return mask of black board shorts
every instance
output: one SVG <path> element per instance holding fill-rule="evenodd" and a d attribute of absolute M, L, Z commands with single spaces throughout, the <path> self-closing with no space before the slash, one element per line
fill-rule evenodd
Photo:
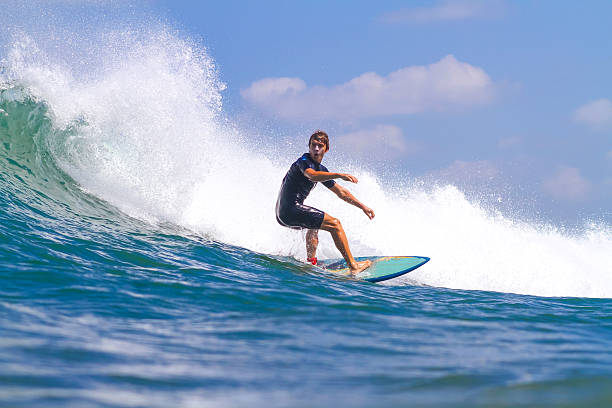
<path fill-rule="evenodd" d="M 279 224 L 289 228 L 298 229 L 306 228 L 307 229 L 319 229 L 323 222 L 325 213 L 318 209 L 299 203 L 294 203 L 291 205 L 280 205 L 280 199 L 276 206 L 276 218 Z"/>

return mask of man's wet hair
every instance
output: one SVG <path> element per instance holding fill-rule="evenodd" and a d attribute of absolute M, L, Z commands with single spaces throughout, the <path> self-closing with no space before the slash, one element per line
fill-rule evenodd
<path fill-rule="evenodd" d="M 313 139 L 318 141 L 324 143 L 326 147 L 326 151 L 329 151 L 329 138 L 327 134 L 327 133 L 321 130 L 316 130 L 310 137 L 308 145 L 310 148 L 310 143 L 311 143 Z"/>

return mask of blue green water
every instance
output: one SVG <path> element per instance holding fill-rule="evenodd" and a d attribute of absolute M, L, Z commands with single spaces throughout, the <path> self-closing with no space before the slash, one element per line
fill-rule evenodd
<path fill-rule="evenodd" d="M 328 406 L 334 404 L 361 406 L 439 405 L 505 406 L 558 404 L 603 406 L 611 401 L 612 304 L 609 300 L 546 298 L 412 286 L 390 287 L 316 275 L 307 266 L 188 236 L 169 229 L 153 229 L 125 218 L 58 220 L 30 207 L 3 187 L 3 205 L 13 209 L 2 213 L 1 281 L 0 399 L 5 406 L 206 406 Z M 125 221 L 122 229 L 112 222 Z"/>
<path fill-rule="evenodd" d="M 609 232 L 603 226 L 577 237 L 564 235 L 551 227 L 528 226 L 485 214 L 451 188 L 436 192 L 388 193 L 368 234 L 359 235 L 348 212 L 344 218 L 356 253 L 428 255 L 433 259 L 420 269 L 385 286 L 322 274 L 302 262 L 303 242 L 300 235 L 276 226 L 273 214 L 274 193 L 293 152 L 275 167 L 261 154 L 233 150 L 233 169 L 255 157 L 270 182 L 253 185 L 246 170 L 238 168 L 240 191 L 216 182 L 215 169 L 201 166 L 184 150 L 174 150 L 194 140 L 221 155 L 205 138 L 215 115 L 198 116 L 202 105 L 215 105 L 215 97 L 188 99 L 186 74 L 170 70 L 164 72 L 182 92 L 165 92 L 164 98 L 143 107 L 130 83 L 140 79 L 123 66 L 119 77 L 111 75 L 84 88 L 54 80 L 44 71 L 15 63 L 0 87 L 0 346 L 0 407 L 26 407 L 383 406 L 606 406 L 612 403 L 612 315 Z M 365 177 L 363 193 L 375 200 L 380 188 Z M 322 238 L 321 255 L 337 256 L 333 247 Z M 170 110 L 179 105 L 165 123 L 156 108 Z M 233 211 L 246 202 L 256 215 Z M 416 237 L 405 235 L 408 224 L 422 233 Z M 229 168 L 220 168 L 226 179 L 234 180 Z M 179 129 L 167 143 L 168 128 Z M 202 191 L 190 188 L 205 179 Z M 100 91 L 116 84 L 111 94 Z M 190 134 L 190 120 L 198 134 Z"/>
<path fill-rule="evenodd" d="M 612 304 L 609 300 L 546 298 L 412 286 L 388 287 L 313 274 L 307 266 L 184 235 L 168 229 L 154 229 L 126 219 L 124 229 L 100 219 L 93 228 L 89 219 L 57 221 L 3 191 L 3 205 L 16 207 L 2 214 L 1 281 L 0 398 L 4 406 L 244 406 L 327 406 L 338 403 L 346 406 L 453 405 L 509 406 L 526 405 L 604 406 L 611 401 Z"/>

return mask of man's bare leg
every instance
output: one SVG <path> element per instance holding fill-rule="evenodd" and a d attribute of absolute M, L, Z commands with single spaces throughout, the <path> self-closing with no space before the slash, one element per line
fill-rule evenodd
<path fill-rule="evenodd" d="M 316 256 L 316 252 L 318 245 L 318 230 L 312 230 L 312 229 L 307 231 L 306 238 L 306 245 L 307 257 L 308 259 L 315 258 Z"/>
<path fill-rule="evenodd" d="M 355 275 L 369 267 L 372 262 L 368 260 L 360 262 L 356 262 L 350 250 L 346 236 L 342 226 L 339 220 L 325 213 L 323 222 L 320 228 L 330 232 L 337 248 L 341 253 L 347 264 L 350 270 L 351 274 Z"/>

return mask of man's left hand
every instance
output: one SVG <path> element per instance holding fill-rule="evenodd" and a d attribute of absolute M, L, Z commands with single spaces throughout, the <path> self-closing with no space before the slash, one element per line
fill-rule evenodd
<path fill-rule="evenodd" d="M 374 211 L 371 209 L 367 207 L 365 207 L 364 206 L 363 211 L 369 218 L 369 219 L 373 219 L 375 216 Z"/>

